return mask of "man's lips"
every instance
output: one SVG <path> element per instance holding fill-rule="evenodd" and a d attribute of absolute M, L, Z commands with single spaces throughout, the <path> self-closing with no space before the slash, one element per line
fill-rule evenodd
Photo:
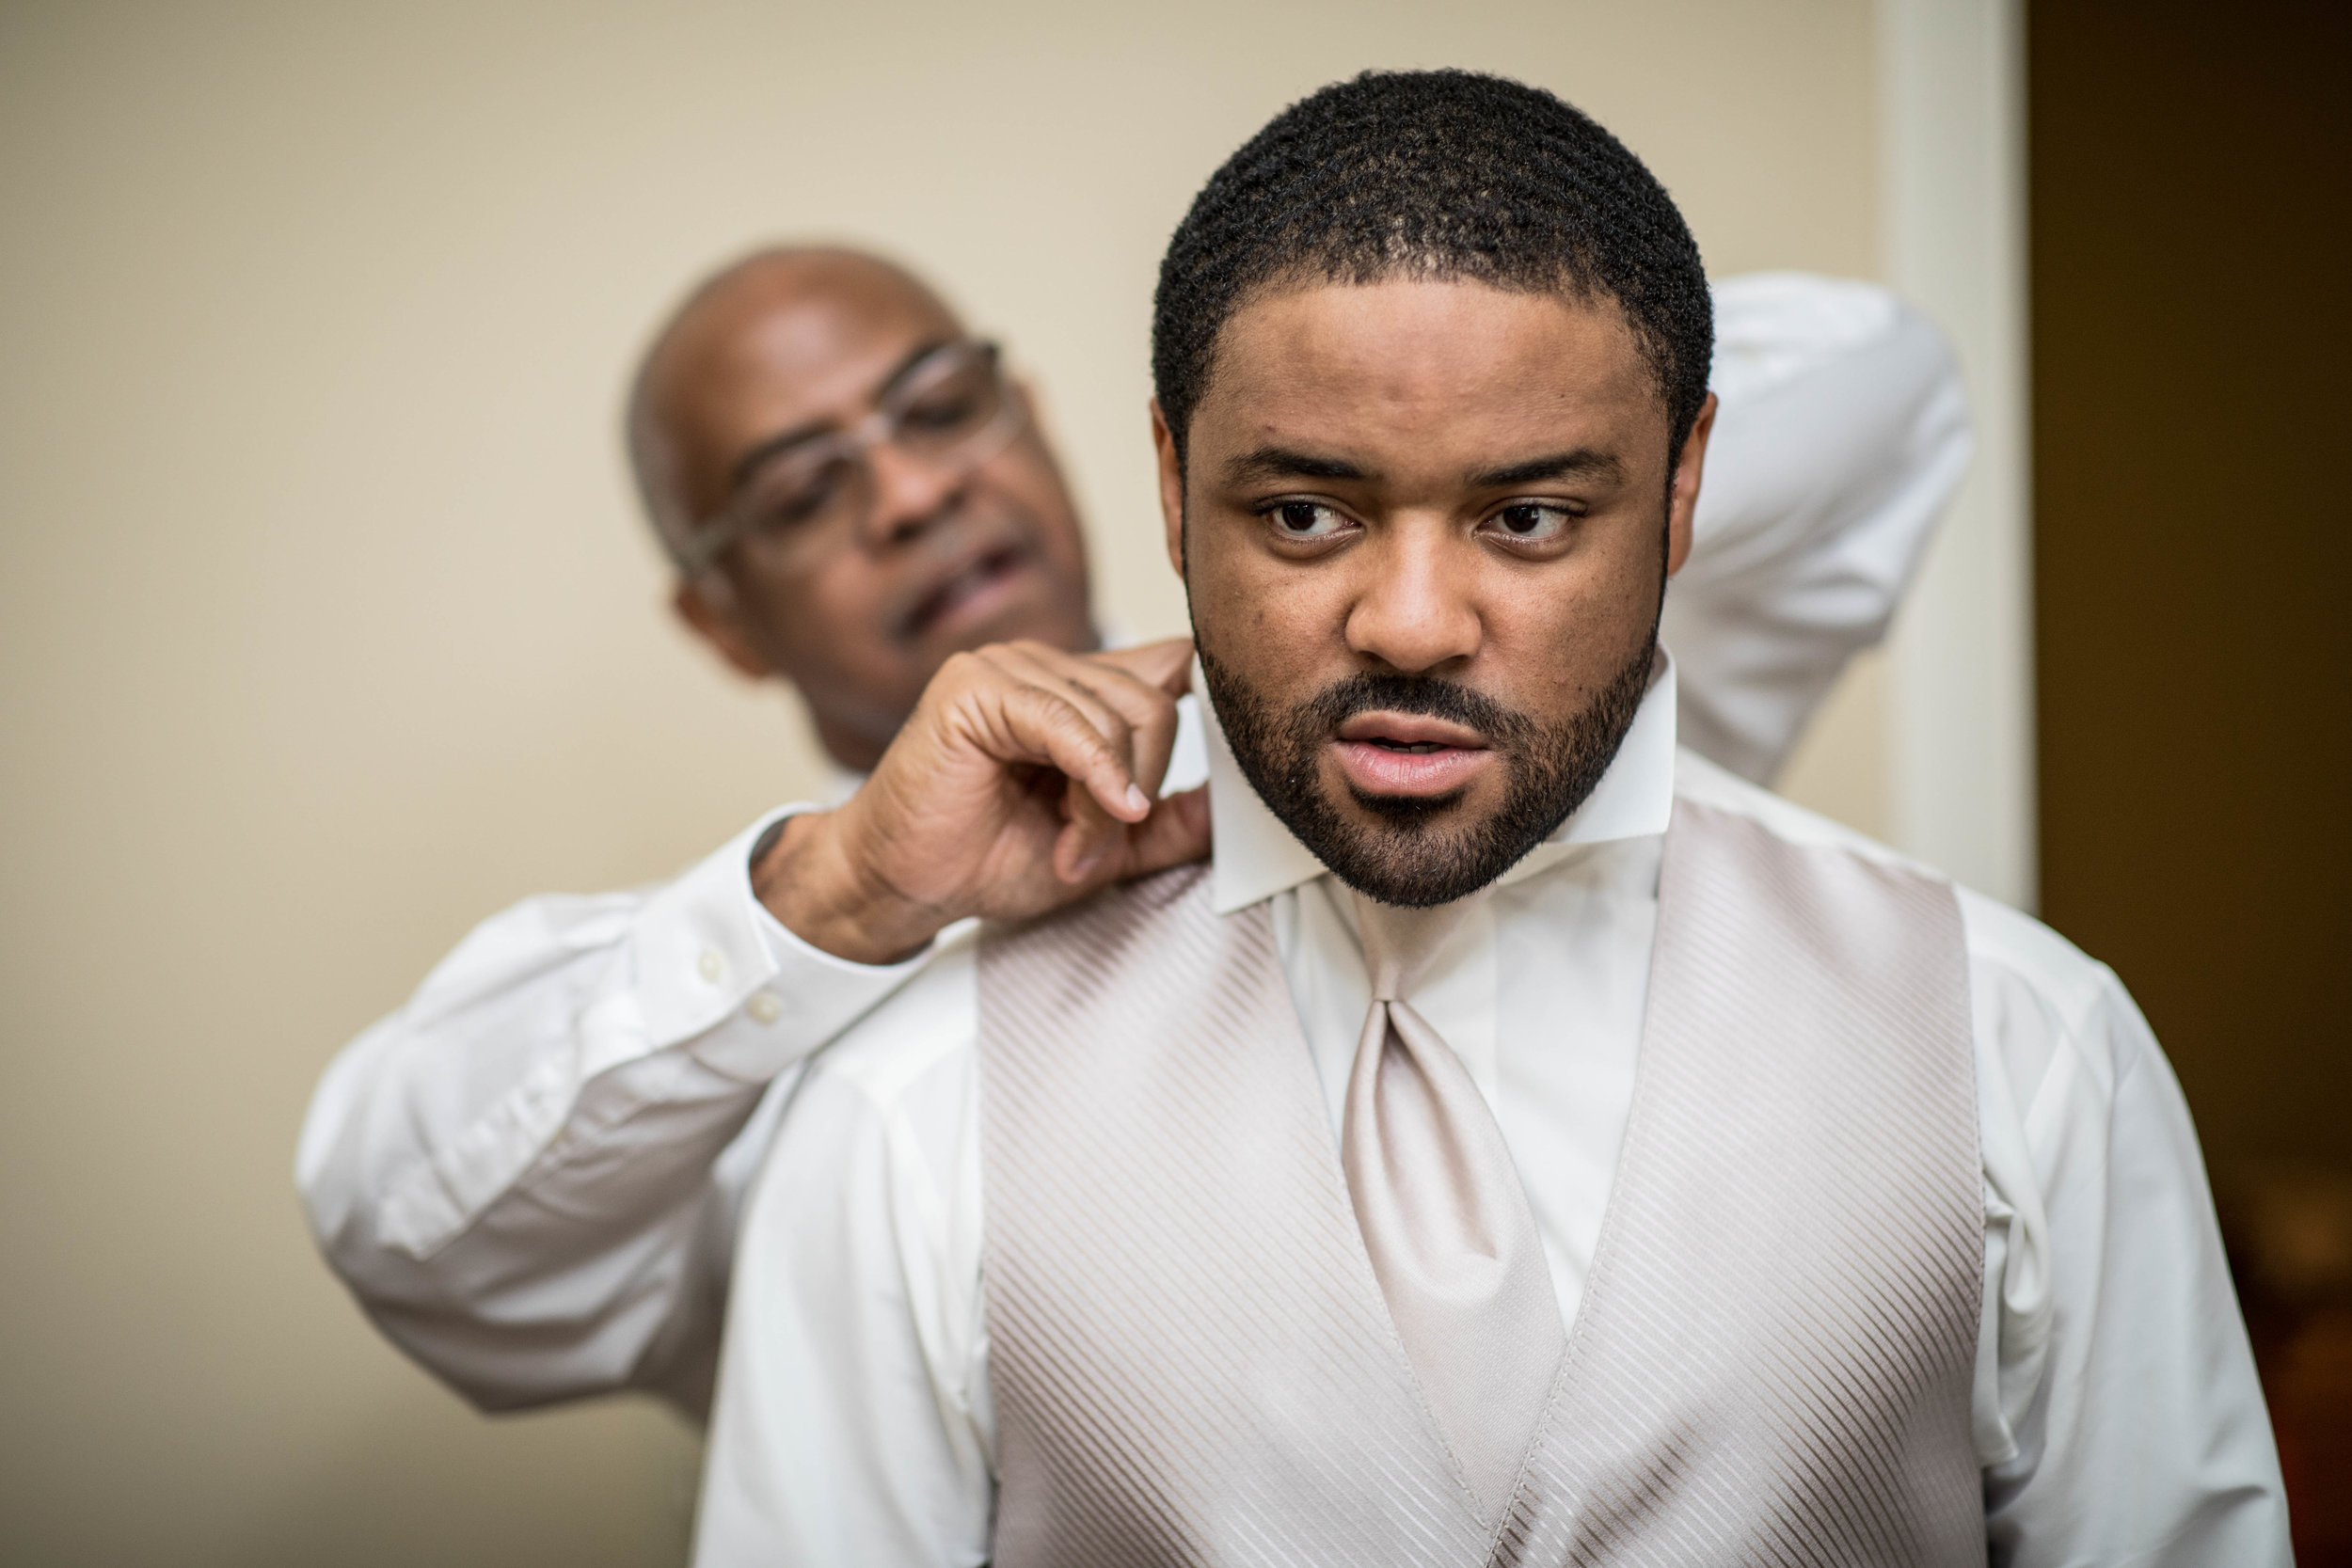
<path fill-rule="evenodd" d="M 1438 797 L 1461 790 L 1491 763 L 1493 753 L 1482 736 L 1464 725 L 1422 715 L 1373 712 L 1355 715 L 1342 724 L 1332 744 L 1344 774 L 1359 792 L 1378 797 Z"/>
<path fill-rule="evenodd" d="M 1029 564 L 1028 552 L 1015 545 L 1000 545 L 977 552 L 930 584 L 900 619 L 901 635 L 909 640 L 919 638 L 967 615 L 983 615 L 993 612 L 1005 591 Z"/>

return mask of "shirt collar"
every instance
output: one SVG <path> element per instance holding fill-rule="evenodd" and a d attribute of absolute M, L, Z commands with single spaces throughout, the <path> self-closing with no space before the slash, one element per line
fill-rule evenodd
<path fill-rule="evenodd" d="M 1497 882 L 1502 886 L 1539 874 L 1584 845 L 1665 833 L 1672 813 L 1677 734 L 1677 678 L 1671 658 L 1661 645 L 1651 681 L 1616 755 L 1584 802 Z M 1217 913 L 1231 912 L 1326 875 L 1326 868 L 1264 803 L 1232 757 L 1197 661 L 1193 678 L 1209 759 L 1209 792 L 1213 828 L 1213 900 Z"/>

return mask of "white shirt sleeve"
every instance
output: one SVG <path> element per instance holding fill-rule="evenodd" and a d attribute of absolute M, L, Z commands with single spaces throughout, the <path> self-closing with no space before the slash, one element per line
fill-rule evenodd
<path fill-rule="evenodd" d="M 977 968 L 971 929 L 944 938 L 936 960 L 815 1063 L 792 1096 L 743 1213 L 722 1381 L 712 1418 L 696 1527 L 696 1568 L 763 1564 L 982 1564 L 992 1549 L 993 1431 L 982 1294 Z"/>
<path fill-rule="evenodd" d="M 2039 926 L 1963 894 L 1979 955 L 1973 967 L 1987 1194 L 1987 1334 L 1998 1354 L 1979 1356 L 1975 1407 L 1992 1563 L 2011 1568 L 2089 1563 L 2284 1568 L 2290 1559 L 2279 1464 L 2186 1106 L 2158 1045 L 2119 981 Z"/>
<path fill-rule="evenodd" d="M 1792 274 L 1758 274 L 1716 284 L 1716 353 L 1710 380 L 1720 404 L 1695 515 L 1693 551 L 1667 593 L 1661 635 L 1679 663 L 1681 741 L 1750 781 L 1768 784 L 1850 657 L 1879 641 L 1967 466 L 1972 441 L 1958 365 L 1942 337 L 1926 320 L 1874 285 Z"/>
<path fill-rule="evenodd" d="M 437 968 L 406 1005 L 351 1042 L 326 1073 L 312 1100 L 297 1152 L 296 1178 L 319 1245 L 379 1326 L 410 1354 L 484 1408 L 508 1408 L 630 1386 L 655 1388 L 697 1414 L 707 1401 L 738 1196 L 760 1150 L 743 1132 L 766 1096 L 785 1092 L 797 1065 L 892 991 L 922 960 L 871 968 L 837 959 L 794 939 L 752 896 L 747 864 L 754 844 L 791 808 L 771 815 L 674 882 L 646 893 L 532 898 L 484 923 Z"/>

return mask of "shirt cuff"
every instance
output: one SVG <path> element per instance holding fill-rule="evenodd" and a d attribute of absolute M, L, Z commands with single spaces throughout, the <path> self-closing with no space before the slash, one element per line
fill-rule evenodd
<path fill-rule="evenodd" d="M 772 827 L 791 816 L 821 807 L 803 801 L 771 812 L 649 900 L 631 937 L 637 996 L 652 1047 L 686 1045 L 691 1056 L 717 1071 L 751 1082 L 770 1078 L 828 1043 L 921 968 L 930 948 L 887 966 L 859 964 L 825 953 L 794 935 L 771 915 L 753 893 L 749 863 L 752 851 Z"/>

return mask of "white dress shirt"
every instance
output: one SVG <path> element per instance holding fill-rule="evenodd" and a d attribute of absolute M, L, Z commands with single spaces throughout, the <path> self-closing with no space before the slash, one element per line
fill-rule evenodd
<path fill-rule="evenodd" d="M 1984 1185 L 1985 1291 L 1972 1408 L 1995 1562 L 2280 1565 L 2289 1558 L 2277 1460 L 2185 1109 L 2164 1058 L 2116 977 L 2033 920 L 1963 889 L 1960 895 L 1971 972 Z M 697 1564 L 983 1563 L 991 1552 L 993 1433 L 984 1293 L 976 946 L 967 928 L 899 990 L 816 1057 L 797 1085 L 744 1211 L 698 1528 Z M 1458 1052 L 1493 1109 L 1527 1188 L 1565 1319 L 1578 1310 L 1629 1114 L 1655 925 L 1662 839 L 1677 791 L 1800 843 L 1834 842 L 1890 861 L 1890 852 L 1746 784 L 1676 745 L 1675 677 L 1669 666 L 1646 698 L 1617 758 L 1590 800 L 1478 904 L 1409 997 L 1414 1008 Z M 1279 958 L 1339 1135 L 1344 1087 L 1370 995 L 1349 895 L 1268 812 L 1209 724 L 1215 906 L 1223 912 L 1269 899 Z"/>
<path fill-rule="evenodd" d="M 751 895 L 746 855 L 771 815 L 671 883 L 641 892 L 534 897 L 484 923 L 426 978 L 410 1002 L 351 1042 L 322 1078 L 304 1130 L 295 1172 L 319 1244 L 378 1324 L 410 1354 L 484 1407 L 508 1408 L 630 1386 L 656 1389 L 696 1414 L 707 1405 L 742 1194 L 803 1061 L 931 960 L 869 969 L 816 951 L 779 927 Z M 1678 651 L 1684 726 L 1699 748 L 1750 776 L 1766 777 L 1851 652 L 1878 639 L 1966 460 L 1969 439 L 1957 370 L 1938 334 L 1883 291 L 1862 284 L 1775 274 L 1719 285 L 1714 383 L 1722 403 L 1696 515 L 1693 554 L 1667 595 L 1665 639 Z M 1607 1167 L 1615 1138 L 1603 1116 L 1551 1156 Z M 1187 724 L 1171 785 L 1203 776 L 1197 727 Z M 1324 921 L 1309 899 L 1295 919 Z"/>

